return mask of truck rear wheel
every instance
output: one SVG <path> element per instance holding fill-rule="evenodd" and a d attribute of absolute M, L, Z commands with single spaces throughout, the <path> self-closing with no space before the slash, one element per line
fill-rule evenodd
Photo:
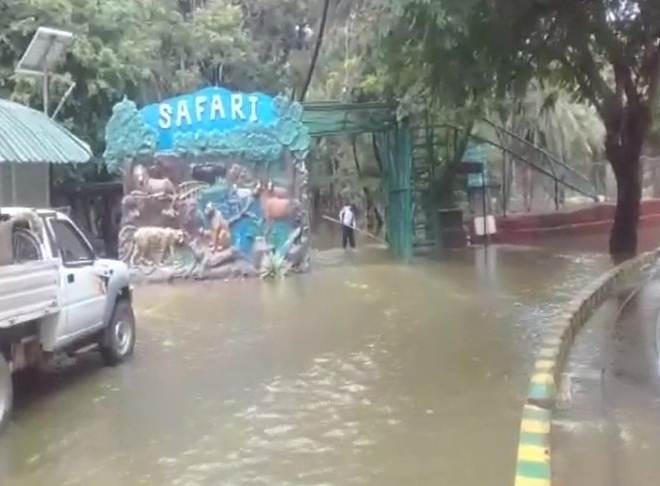
<path fill-rule="evenodd" d="M 101 352 L 104 362 L 108 365 L 113 366 L 119 364 L 130 356 L 133 352 L 136 336 L 135 319 L 130 301 L 126 300 L 120 300 L 116 304 L 111 321 L 105 330 L 101 342 Z"/>
<path fill-rule="evenodd" d="M 13 385 L 11 373 L 9 366 L 1 352 L 0 355 L 0 430 L 6 425 L 9 420 L 13 403 Z"/>

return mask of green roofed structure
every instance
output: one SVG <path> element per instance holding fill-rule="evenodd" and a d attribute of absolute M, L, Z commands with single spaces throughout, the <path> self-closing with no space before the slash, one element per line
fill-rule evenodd
<path fill-rule="evenodd" d="M 66 129 L 41 112 L 11 101 L 0 99 L 0 204 L 35 207 L 49 206 L 50 179 L 49 174 L 49 164 L 82 163 L 89 161 L 92 156 L 90 147 Z"/>

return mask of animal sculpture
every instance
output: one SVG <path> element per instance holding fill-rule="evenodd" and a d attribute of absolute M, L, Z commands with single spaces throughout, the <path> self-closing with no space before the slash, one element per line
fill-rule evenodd
<path fill-rule="evenodd" d="M 149 195 L 166 196 L 172 196 L 176 194 L 176 189 L 173 183 L 168 178 L 160 179 L 151 178 L 147 169 L 142 165 L 138 164 L 133 169 L 133 179 L 136 190 Z"/>
<path fill-rule="evenodd" d="M 211 185 L 215 184 L 218 178 L 225 178 L 227 174 L 227 169 L 225 165 L 221 164 L 205 164 L 201 165 L 195 165 L 192 169 L 192 178 L 198 181 L 207 183 Z"/>
<path fill-rule="evenodd" d="M 213 252 L 223 249 L 229 248 L 231 245 L 231 234 L 228 222 L 226 221 L 221 212 L 210 203 L 208 203 L 204 211 L 205 217 L 209 220 L 211 229 L 210 235 Z"/>
<path fill-rule="evenodd" d="M 273 221 L 285 219 L 294 217 L 299 212 L 299 203 L 289 197 L 288 190 L 281 188 L 276 188 L 271 180 L 264 189 L 262 182 L 258 183 L 255 192 L 258 196 L 267 227 L 269 231 Z"/>
<path fill-rule="evenodd" d="M 13 215 L 11 219 L 18 223 L 18 226 L 27 226 L 30 231 L 40 240 L 41 240 L 43 233 L 43 221 L 36 212 L 32 210 L 27 209 L 25 210 Z"/>
<path fill-rule="evenodd" d="M 275 186 L 271 179 L 267 184 L 266 189 L 272 196 L 283 199 L 290 199 L 290 192 L 286 188 Z"/>
<path fill-rule="evenodd" d="M 172 255 L 176 246 L 182 246 L 185 242 L 185 233 L 181 230 L 169 228 L 153 227 L 141 227 L 135 229 L 132 239 L 132 247 L 128 253 L 130 263 L 133 267 L 137 264 L 156 265 L 161 265 L 165 262 L 166 258 Z"/>
<path fill-rule="evenodd" d="M 169 179 L 176 187 L 189 178 L 189 170 L 188 165 L 182 157 L 174 154 L 159 153 L 155 155 L 152 166 L 150 168 L 150 173 L 155 169 L 156 174 L 153 174 L 152 177 L 162 179 Z"/>
<path fill-rule="evenodd" d="M 246 186 L 250 185 L 253 180 L 248 170 L 240 165 L 234 162 L 227 171 L 226 176 L 226 180 L 232 185 L 236 184 L 240 186 Z"/>
<path fill-rule="evenodd" d="M 197 205 L 197 201 L 189 199 L 175 201 L 174 207 L 176 216 L 176 226 L 182 229 L 188 234 L 193 235 L 198 233 L 199 229 L 203 227 L 203 216 Z"/>

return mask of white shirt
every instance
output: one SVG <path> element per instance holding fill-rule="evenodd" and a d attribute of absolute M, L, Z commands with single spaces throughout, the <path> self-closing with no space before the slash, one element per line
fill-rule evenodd
<path fill-rule="evenodd" d="M 355 217 L 353 212 L 350 206 L 346 206 L 342 208 L 339 217 L 341 223 L 345 226 L 355 228 Z"/>

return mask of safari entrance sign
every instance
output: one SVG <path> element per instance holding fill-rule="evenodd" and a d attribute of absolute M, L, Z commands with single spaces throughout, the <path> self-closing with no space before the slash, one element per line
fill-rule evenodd
<path fill-rule="evenodd" d="M 175 97 L 139 109 L 134 102 L 126 99 L 115 106 L 106 130 L 105 162 L 109 170 L 123 174 L 125 194 L 122 204 L 122 228 L 119 235 L 120 256 L 133 268 L 136 276 L 151 280 L 178 278 L 225 278 L 257 275 L 272 276 L 291 270 L 305 270 L 308 265 L 309 238 L 306 158 L 311 139 L 302 121 L 302 106 L 283 97 L 271 97 L 261 93 L 236 93 L 220 87 L 208 87 L 196 92 Z"/>
<path fill-rule="evenodd" d="M 272 98 L 259 93 L 246 94 L 242 93 L 233 93 L 223 88 L 210 87 L 197 92 L 181 96 L 143 108 L 140 113 L 145 122 L 157 133 L 157 150 L 171 150 L 175 147 L 174 142 L 177 137 L 200 133 L 215 133 L 220 134 L 255 125 L 266 127 L 276 126 L 279 117 Z"/>

